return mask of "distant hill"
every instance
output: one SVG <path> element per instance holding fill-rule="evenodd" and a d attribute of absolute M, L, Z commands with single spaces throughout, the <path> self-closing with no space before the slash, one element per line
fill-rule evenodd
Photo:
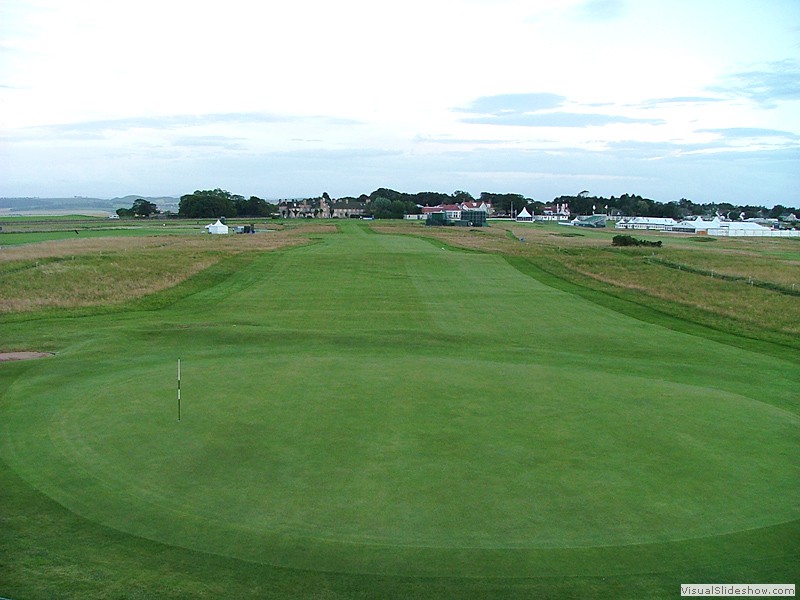
<path fill-rule="evenodd" d="M 136 195 L 127 195 L 127 196 L 108 199 L 77 196 L 66 198 L 16 197 L 12 198 L 4 197 L 0 198 L 0 215 L 4 214 L 8 215 L 29 213 L 48 214 L 80 213 L 84 212 L 93 213 L 113 213 L 119 208 L 130 208 L 136 199 L 143 198 L 156 204 L 160 210 L 177 212 L 178 208 L 179 198 L 173 197 L 151 197 Z"/>
<path fill-rule="evenodd" d="M 178 197 L 150 197 L 138 195 L 126 195 L 128 196 L 114 198 L 109 201 L 114 205 L 114 211 L 117 208 L 130 208 L 135 200 L 140 199 L 144 199 L 156 204 L 161 211 L 166 211 L 177 212 L 180 200 Z"/>

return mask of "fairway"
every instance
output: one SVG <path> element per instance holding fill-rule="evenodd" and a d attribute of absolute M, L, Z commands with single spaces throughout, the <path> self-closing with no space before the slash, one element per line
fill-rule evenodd
<path fill-rule="evenodd" d="M 784 360 L 629 317 L 545 284 L 496 255 L 459 251 L 412 236 L 377 234 L 349 222 L 303 247 L 262 254 L 229 278 L 156 311 L 124 312 L 71 319 L 56 356 L 18 368 L 0 403 L 0 455 L 28 484 L 88 521 L 163 544 L 256 563 L 314 571 L 416 577 L 541 577 L 672 572 L 721 561 L 770 560 L 797 552 L 780 537 L 800 520 L 798 383 L 800 366 L 790 352 Z M 176 360 L 181 357 L 182 419 L 176 420 Z"/>

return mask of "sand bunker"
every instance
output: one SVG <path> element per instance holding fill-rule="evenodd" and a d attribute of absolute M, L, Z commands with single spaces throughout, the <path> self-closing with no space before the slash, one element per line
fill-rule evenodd
<path fill-rule="evenodd" d="M 23 360 L 28 360 L 48 357 L 53 355 L 52 353 L 27 351 L 22 351 L 18 352 L 0 352 L 0 362 L 6 361 Z"/>

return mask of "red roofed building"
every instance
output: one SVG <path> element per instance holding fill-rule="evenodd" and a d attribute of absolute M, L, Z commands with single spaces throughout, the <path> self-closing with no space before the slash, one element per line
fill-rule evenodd
<path fill-rule="evenodd" d="M 421 212 L 425 215 L 436 213 L 445 213 L 448 220 L 457 221 L 461 219 L 461 206 L 454 204 L 450 205 L 440 205 L 432 207 L 423 207 Z"/>

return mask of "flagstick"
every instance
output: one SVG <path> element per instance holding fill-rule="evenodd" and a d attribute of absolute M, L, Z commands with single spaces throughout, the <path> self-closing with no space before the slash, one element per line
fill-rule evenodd
<path fill-rule="evenodd" d="M 177 363 L 177 396 L 178 418 L 178 422 L 182 421 L 181 420 L 181 385 L 180 362 L 180 358 L 178 358 Z"/>

